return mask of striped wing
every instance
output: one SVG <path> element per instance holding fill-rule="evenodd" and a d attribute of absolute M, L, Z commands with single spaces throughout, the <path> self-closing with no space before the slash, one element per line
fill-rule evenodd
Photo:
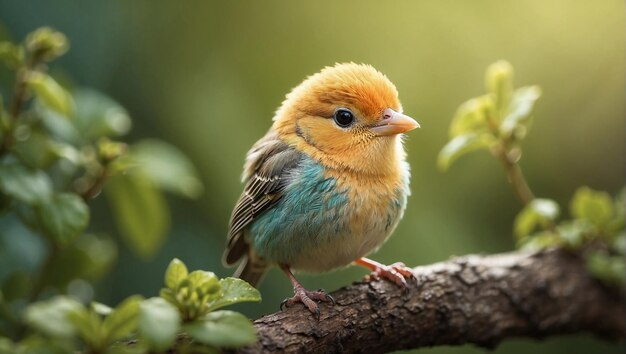
<path fill-rule="evenodd" d="M 281 197 L 288 183 L 288 177 L 290 173 L 297 165 L 301 158 L 301 153 L 285 144 L 274 132 L 270 131 L 266 136 L 257 142 L 249 152 L 244 169 L 244 174 L 243 178 L 246 183 L 244 190 L 237 203 L 231 215 L 228 240 L 224 256 L 224 263 L 230 265 L 236 262 L 247 253 L 248 246 L 243 237 L 244 229 L 257 217 L 266 210 L 276 204 Z"/>

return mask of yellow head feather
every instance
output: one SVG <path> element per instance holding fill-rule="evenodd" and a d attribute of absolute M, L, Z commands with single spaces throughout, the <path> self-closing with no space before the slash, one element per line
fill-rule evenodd
<path fill-rule="evenodd" d="M 274 117 L 274 129 L 284 141 L 311 156 L 330 168 L 370 175 L 385 175 L 396 171 L 399 163 L 405 156 L 398 136 L 378 136 L 369 129 L 382 121 L 384 110 L 388 108 L 401 113 L 401 107 L 396 88 L 386 76 L 369 65 L 350 63 L 345 63 L 326 68 L 306 79 L 289 93 Z M 346 108 L 353 112 L 356 119 L 354 124 L 347 128 L 339 127 L 332 118 L 337 108 Z"/>

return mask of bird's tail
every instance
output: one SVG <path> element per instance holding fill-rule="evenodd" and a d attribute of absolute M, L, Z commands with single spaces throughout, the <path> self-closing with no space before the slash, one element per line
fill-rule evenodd
<path fill-rule="evenodd" d="M 264 263 L 252 260 L 248 257 L 244 257 L 244 258 L 235 272 L 232 276 L 244 280 L 256 288 L 260 284 L 265 274 L 267 267 L 268 266 Z"/>

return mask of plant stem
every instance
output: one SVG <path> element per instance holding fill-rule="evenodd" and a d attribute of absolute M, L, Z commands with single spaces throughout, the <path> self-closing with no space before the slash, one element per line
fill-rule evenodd
<path fill-rule="evenodd" d="M 500 145 L 495 148 L 492 152 L 502 163 L 505 169 L 509 181 L 518 197 L 524 206 L 526 206 L 534 200 L 535 196 L 528 184 L 522 172 L 521 168 L 517 162 L 518 158 L 513 156 L 509 147 L 509 140 L 505 138 L 501 138 Z M 547 220 L 547 226 L 544 228 L 551 231 L 554 233 L 558 233 L 556 226 L 553 220 Z"/>
<path fill-rule="evenodd" d="M 34 52 L 27 65 L 18 69 L 16 74 L 15 93 L 9 107 L 9 115 L 12 121 L 0 147 L 0 156 L 4 155 L 11 147 L 14 142 L 13 131 L 15 123 L 18 119 L 27 96 L 27 76 L 29 75 L 30 71 L 38 65 L 42 58 L 42 53 Z"/>
<path fill-rule="evenodd" d="M 520 167 L 515 160 L 511 159 L 508 149 L 505 148 L 506 144 L 502 144 L 502 146 L 497 149 L 495 153 L 502 163 L 508 176 L 509 181 L 521 202 L 526 206 L 536 198 L 527 183 L 522 172 Z"/>
<path fill-rule="evenodd" d="M 517 162 L 518 159 L 512 156 L 510 146 L 510 139 L 500 135 L 498 126 L 492 117 L 488 115 L 487 120 L 488 125 L 493 135 L 500 140 L 500 144 L 492 150 L 492 153 L 497 156 L 504 166 L 509 181 L 518 197 L 524 206 L 528 205 L 535 197 L 525 179 L 520 167 Z"/>

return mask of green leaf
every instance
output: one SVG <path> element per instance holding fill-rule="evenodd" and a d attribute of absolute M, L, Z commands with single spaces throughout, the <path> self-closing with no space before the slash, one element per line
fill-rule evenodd
<path fill-rule="evenodd" d="M 28 204 L 36 204 L 49 199 L 52 193 L 52 183 L 48 176 L 42 171 L 29 169 L 19 164 L 4 164 L 0 166 L 0 189 L 3 193 Z"/>
<path fill-rule="evenodd" d="M 100 278 L 107 274 L 110 269 L 114 264 L 117 257 L 117 243 L 107 235 L 103 235 L 85 234 L 72 244 L 78 250 L 84 254 L 84 261 L 75 264 L 80 264 L 81 270 L 77 275 L 79 277 L 95 280 Z"/>
<path fill-rule="evenodd" d="M 8 41 L 0 42 L 0 59 L 11 69 L 16 69 L 23 65 L 24 61 L 24 52 L 23 48 L 16 45 Z"/>
<path fill-rule="evenodd" d="M 165 273 L 165 278 L 164 280 L 165 284 L 169 289 L 176 290 L 181 281 L 186 278 L 188 274 L 188 270 L 185 264 L 177 258 L 174 258 L 169 264 L 167 269 Z"/>
<path fill-rule="evenodd" d="M 500 113 L 497 118 L 501 118 L 501 114 L 509 104 L 513 90 L 513 67 L 507 61 L 501 60 L 490 65 L 487 70 L 485 78 L 485 83 L 487 91 L 494 99 L 496 111 Z"/>
<path fill-rule="evenodd" d="M 83 200 L 78 195 L 70 193 L 61 193 L 54 196 L 39 206 L 36 211 L 37 217 L 46 234 L 56 241 L 64 245 L 69 243 L 82 233 L 87 226 L 89 221 L 89 209 Z"/>
<path fill-rule="evenodd" d="M 518 247 L 525 250 L 532 251 L 538 251 L 546 248 L 558 246 L 562 244 L 562 239 L 559 235 L 551 231 L 544 231 L 533 235 L 524 237 L 518 240 Z"/>
<path fill-rule="evenodd" d="M 29 33 L 25 41 L 26 48 L 34 55 L 40 56 L 45 60 L 49 61 L 64 54 L 69 49 L 69 42 L 64 34 L 49 27 L 41 27 L 30 33 Z"/>
<path fill-rule="evenodd" d="M 74 98 L 76 103 L 75 118 L 75 124 L 82 137 L 91 140 L 105 136 L 110 137 L 117 137 L 125 134 L 130 130 L 131 124 L 130 118 L 126 110 L 119 104 L 107 96 L 97 91 L 89 89 L 80 89 L 74 92 Z"/>
<path fill-rule="evenodd" d="M 177 305 L 176 293 L 172 290 L 168 288 L 162 288 L 159 293 L 159 296 L 164 299 L 170 303 L 174 305 Z"/>
<path fill-rule="evenodd" d="M 202 343 L 222 348 L 235 348 L 251 344 L 256 341 L 256 332 L 254 327 L 250 321 L 243 315 L 232 311 L 222 310 L 210 313 L 201 319 L 184 326 L 185 331 L 193 338 Z"/>
<path fill-rule="evenodd" d="M 115 242 L 108 237 L 101 235 L 84 234 L 76 240 L 66 245 L 60 250 L 55 261 L 45 271 L 45 284 L 60 289 L 65 289 L 69 283 L 76 279 L 83 279 L 89 281 L 98 280 L 107 273 L 113 265 L 117 255 L 117 250 Z"/>
<path fill-rule="evenodd" d="M 66 117 L 70 117 L 74 109 L 74 102 L 71 95 L 51 77 L 44 73 L 36 71 L 31 71 L 27 77 L 26 81 L 28 85 L 35 93 L 38 99 L 47 106 Z"/>
<path fill-rule="evenodd" d="M 257 302 L 261 301 L 261 296 L 259 291 L 243 280 L 236 278 L 229 277 L 220 280 L 222 296 L 208 303 L 208 311 L 213 311 L 220 308 L 241 302 Z"/>
<path fill-rule="evenodd" d="M 113 309 L 107 305 L 99 302 L 91 302 L 90 307 L 94 312 L 101 316 L 106 316 L 110 315 L 113 311 Z"/>
<path fill-rule="evenodd" d="M 595 277 L 604 282 L 611 285 L 623 285 L 626 277 L 626 264 L 625 264 L 622 256 L 612 256 L 601 250 L 597 250 L 590 253 L 587 257 L 586 262 L 587 268 L 590 272 Z"/>
<path fill-rule="evenodd" d="M 25 320 L 30 326 L 40 332 L 55 337 L 66 338 L 70 338 L 77 332 L 69 318 L 69 314 L 82 310 L 84 311 L 84 307 L 78 302 L 66 296 L 57 296 L 49 300 L 43 302 L 39 302 L 29 306 L 25 312 Z"/>
<path fill-rule="evenodd" d="M 192 163 L 183 153 L 173 146 L 159 140 L 147 139 L 133 145 L 131 149 L 132 156 L 146 175 L 149 178 L 161 189 L 190 198 L 197 198 L 203 190 L 203 187 L 196 170 Z"/>
<path fill-rule="evenodd" d="M 180 284 L 183 285 L 187 283 L 191 286 L 191 288 L 201 291 L 201 295 L 214 294 L 220 291 L 221 287 L 220 283 L 216 275 L 212 272 L 200 270 L 197 270 L 190 273 L 188 277 Z"/>
<path fill-rule="evenodd" d="M 27 139 L 18 141 L 13 146 L 13 151 L 22 163 L 32 168 L 45 169 L 51 166 L 58 158 L 53 149 L 54 143 L 46 133 L 34 129 L 29 135 Z"/>
<path fill-rule="evenodd" d="M 559 206 L 555 201 L 547 199 L 534 199 L 516 216 L 514 224 L 514 233 L 519 238 L 529 235 L 536 227 L 547 227 L 552 222 L 554 222 L 559 215 Z"/>
<path fill-rule="evenodd" d="M 16 349 L 14 344 L 10 339 L 2 337 L 0 337 L 0 354 L 12 354 L 16 353 Z"/>
<path fill-rule="evenodd" d="M 505 136 L 515 136 L 518 140 L 524 137 L 528 129 L 527 124 L 531 115 L 532 111 L 537 100 L 541 95 L 541 89 L 537 86 L 530 86 L 517 89 L 514 94 L 505 116 L 500 126 L 500 133 Z"/>
<path fill-rule="evenodd" d="M 613 216 L 613 202 L 609 194 L 605 192 L 595 191 L 587 187 L 580 187 L 575 193 L 570 206 L 572 215 L 576 218 L 588 220 L 591 223 L 598 228 L 602 229 L 610 221 Z"/>
<path fill-rule="evenodd" d="M 103 341 L 102 321 L 100 316 L 94 310 L 88 310 L 82 307 L 69 313 L 68 317 L 78 333 L 81 339 L 91 348 L 93 352 L 98 352 L 106 345 Z"/>
<path fill-rule="evenodd" d="M 145 176 L 133 170 L 133 173 L 113 176 L 105 186 L 104 191 L 111 205 L 116 222 L 126 243 L 134 253 L 145 259 L 153 257 L 160 248 L 165 240 L 165 234 L 169 226 L 170 219 L 169 212 L 163 196 Z"/>
<path fill-rule="evenodd" d="M 51 151 L 57 158 L 61 158 L 66 160 L 75 165 L 79 165 L 83 163 L 83 156 L 79 150 L 73 146 L 65 143 L 54 141 L 51 144 Z"/>
<path fill-rule="evenodd" d="M 482 96 L 480 97 L 471 99 L 460 106 L 457 111 L 451 123 L 449 134 L 451 138 L 468 133 L 474 133 L 476 134 L 488 131 L 487 116 L 493 109 L 493 102 L 490 96 Z"/>
<path fill-rule="evenodd" d="M 114 309 L 104 320 L 103 325 L 108 341 L 114 341 L 128 336 L 136 330 L 139 320 L 139 308 L 142 297 L 138 295 L 134 295 L 127 298 Z"/>
<path fill-rule="evenodd" d="M 97 145 L 97 149 L 100 162 L 101 161 L 111 162 L 124 155 L 127 149 L 127 145 L 124 143 L 113 141 L 105 137 L 99 139 Z"/>
<path fill-rule="evenodd" d="M 617 195 L 614 199 L 614 208 L 613 217 L 610 221 L 606 226 L 606 231 L 610 237 L 616 237 L 620 234 L 624 232 L 626 225 L 626 201 L 625 197 L 626 193 L 626 188 L 623 188 Z"/>
<path fill-rule="evenodd" d="M 27 337 L 16 344 L 16 350 L 11 352 L 10 354 L 76 354 L 75 346 L 72 341 L 62 340 L 56 340 L 44 337 L 44 336 L 33 335 Z"/>
<path fill-rule="evenodd" d="M 177 308 L 161 298 L 151 298 L 142 302 L 140 306 L 139 319 L 139 332 L 142 338 L 146 340 L 150 345 L 150 347 L 159 351 L 163 351 L 171 347 L 175 340 L 180 327 L 181 319 Z"/>
<path fill-rule="evenodd" d="M 494 146 L 497 142 L 495 138 L 488 134 L 482 134 L 478 135 L 473 133 L 468 133 L 457 136 L 447 143 L 440 152 L 438 158 L 438 167 L 443 171 L 447 170 L 452 163 L 461 156 L 472 151 L 483 149 L 488 149 Z"/>
<path fill-rule="evenodd" d="M 593 233 L 593 228 L 591 224 L 585 220 L 578 219 L 560 223 L 557 228 L 559 237 L 562 242 L 567 246 L 573 249 L 579 249 L 584 243 L 587 235 Z"/>
<path fill-rule="evenodd" d="M 42 126 L 56 142 L 64 142 L 69 143 L 75 146 L 85 145 L 88 141 L 81 132 L 79 132 L 76 126 L 76 119 L 71 120 L 44 105 L 40 102 L 36 101 L 34 107 L 36 114 L 41 120 Z"/>

